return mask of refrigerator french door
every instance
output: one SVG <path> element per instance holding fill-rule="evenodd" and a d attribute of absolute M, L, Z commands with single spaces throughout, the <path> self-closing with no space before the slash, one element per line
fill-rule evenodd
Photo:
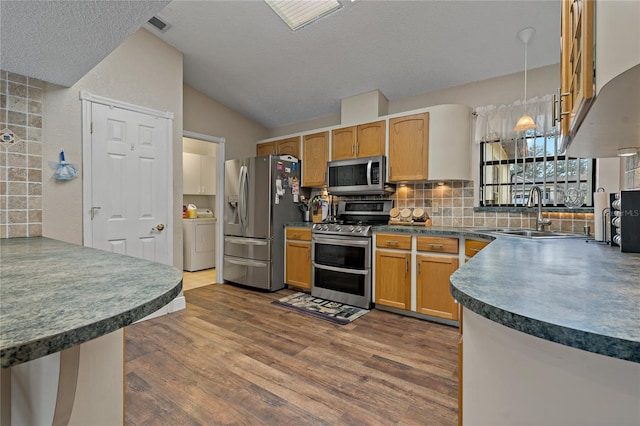
<path fill-rule="evenodd" d="M 224 280 L 234 283 L 267 290 L 274 291 L 284 288 L 284 223 L 301 220 L 301 213 L 296 204 L 299 191 L 300 165 L 296 158 L 289 156 L 271 156 L 255 157 L 225 161 L 224 265 Z"/>

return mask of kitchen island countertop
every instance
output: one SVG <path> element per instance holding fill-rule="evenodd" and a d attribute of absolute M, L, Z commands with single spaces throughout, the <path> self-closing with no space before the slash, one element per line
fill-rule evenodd
<path fill-rule="evenodd" d="M 550 341 L 611 357 L 640 363 L 640 253 L 623 253 L 617 248 L 591 240 L 587 243 L 584 238 L 554 239 L 533 239 L 496 235 L 485 229 L 400 226 L 374 226 L 374 232 L 389 232 L 496 239 L 451 276 L 451 291 L 455 299 L 465 307 L 482 316 L 510 328 Z"/>
<path fill-rule="evenodd" d="M 24 238 L 0 239 L 0 361 L 0 367 L 6 368 L 75 346 L 122 328 L 158 310 L 176 297 L 182 289 L 182 273 L 177 268 L 140 259 L 67 243 L 47 238 Z"/>

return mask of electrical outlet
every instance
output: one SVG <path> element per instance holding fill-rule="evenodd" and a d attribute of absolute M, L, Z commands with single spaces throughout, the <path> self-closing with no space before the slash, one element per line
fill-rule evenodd
<path fill-rule="evenodd" d="M 431 212 L 433 213 L 437 213 L 439 210 L 439 204 L 436 202 L 432 202 Z"/>

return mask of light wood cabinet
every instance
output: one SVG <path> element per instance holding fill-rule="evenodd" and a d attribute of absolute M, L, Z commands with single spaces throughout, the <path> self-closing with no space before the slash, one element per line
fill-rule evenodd
<path fill-rule="evenodd" d="M 183 152 L 183 194 L 206 195 L 216 195 L 216 158 L 207 156 Z"/>
<path fill-rule="evenodd" d="M 386 124 L 384 120 L 375 122 L 333 130 L 332 135 L 331 159 L 334 160 L 385 155 Z"/>
<path fill-rule="evenodd" d="M 486 241 L 467 239 L 465 242 L 465 257 L 472 257 L 476 255 L 480 251 L 490 243 Z"/>
<path fill-rule="evenodd" d="M 407 310 L 411 308 L 411 235 L 391 234 L 380 233 L 376 235 L 376 274 L 375 281 L 376 285 L 375 294 L 375 303 L 381 305 L 389 306 L 395 308 Z"/>
<path fill-rule="evenodd" d="M 388 155 L 389 169 L 388 181 L 393 182 L 424 181 L 428 179 L 429 126 L 429 112 L 422 113 L 389 119 L 389 151 Z"/>
<path fill-rule="evenodd" d="M 458 257 L 425 255 L 420 254 L 416 256 L 416 302 L 417 300 L 416 308 L 417 312 L 428 315 L 456 321 L 458 318 L 458 308 L 449 290 L 450 285 L 450 276 L 458 267 Z"/>
<path fill-rule="evenodd" d="M 583 120 L 595 95 L 594 80 L 594 0 L 563 0 L 561 12 L 561 66 L 560 125 L 562 137 L 570 137 L 577 129 Z"/>
<path fill-rule="evenodd" d="M 329 151 L 329 131 L 317 133 L 303 136 L 302 178 L 302 186 L 309 187 L 320 187 L 326 184 L 326 174 Z"/>
<path fill-rule="evenodd" d="M 463 341 L 462 328 L 460 328 L 461 335 L 458 344 L 458 426 L 463 426 L 463 362 Z M 462 315 L 460 315 L 460 324 L 462 324 Z"/>
<path fill-rule="evenodd" d="M 288 138 L 280 140 L 262 143 L 256 145 L 256 156 L 262 156 L 274 154 L 283 155 L 290 155 L 296 158 L 300 158 L 300 139 L 299 135 L 294 137 Z"/>
<path fill-rule="evenodd" d="M 286 284 L 305 289 L 311 289 L 311 276 L 312 272 L 311 263 L 311 230 L 308 228 L 286 228 L 286 238 L 285 277 Z"/>
<path fill-rule="evenodd" d="M 260 156 L 273 155 L 277 153 L 277 146 L 276 142 L 267 142 L 265 143 L 261 143 L 256 145 L 256 156 Z"/>
<path fill-rule="evenodd" d="M 376 278 L 375 303 L 378 305 L 385 305 L 395 308 L 408 310 L 411 306 L 411 252 L 401 251 L 376 250 Z"/>
<path fill-rule="evenodd" d="M 457 254 L 458 252 L 459 242 L 458 238 L 444 237 L 417 237 L 417 250 L 421 251 L 442 253 Z"/>

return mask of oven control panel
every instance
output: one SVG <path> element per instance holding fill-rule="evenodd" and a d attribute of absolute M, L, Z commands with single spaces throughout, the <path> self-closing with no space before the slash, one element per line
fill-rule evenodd
<path fill-rule="evenodd" d="M 340 235 L 349 235 L 362 236 L 366 237 L 371 236 L 371 226 L 369 225 L 348 224 L 330 223 L 317 223 L 313 225 L 313 232 L 317 234 Z"/>

